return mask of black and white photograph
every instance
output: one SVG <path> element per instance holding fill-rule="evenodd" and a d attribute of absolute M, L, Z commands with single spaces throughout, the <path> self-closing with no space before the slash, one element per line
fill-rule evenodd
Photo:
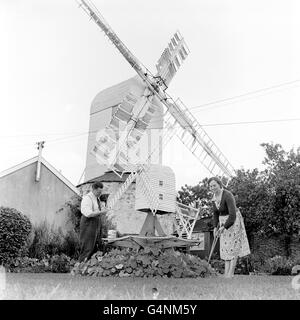
<path fill-rule="evenodd" d="M 296 0 L 151 0 L 0 0 L 0 147 L 0 300 L 5 308 L 18 310 L 17 301 L 37 302 L 71 300 L 72 315 L 76 316 L 76 303 L 94 303 L 90 309 L 83 304 L 79 312 L 89 318 L 102 319 L 148 317 L 198 318 L 206 308 L 222 316 L 226 305 L 216 304 L 226 300 L 300 300 L 300 2 Z M 44 305 L 51 314 L 55 315 L 55 305 Z M 207 307 L 208 300 L 217 302 Z"/>

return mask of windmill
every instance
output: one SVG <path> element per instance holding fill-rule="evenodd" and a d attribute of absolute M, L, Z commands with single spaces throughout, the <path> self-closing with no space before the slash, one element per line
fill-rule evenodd
<path fill-rule="evenodd" d="M 163 143 L 166 144 L 175 134 L 213 176 L 221 176 L 226 186 L 230 179 L 236 172 L 227 159 L 201 126 L 198 121 L 180 99 L 174 100 L 166 91 L 171 80 L 182 63 L 188 55 L 189 51 L 184 40 L 178 31 L 174 35 L 156 65 L 157 72 L 154 76 L 130 51 L 105 20 L 90 0 L 79 0 L 79 5 L 99 27 L 132 67 L 143 81 L 145 88 L 142 97 L 138 97 L 131 93 L 127 94 L 114 113 L 109 124 L 101 134 L 97 137 L 93 152 L 99 162 L 104 163 L 118 175 L 122 176 L 125 172 L 131 172 L 124 183 L 115 194 L 108 198 L 108 207 L 113 208 L 116 203 L 135 179 L 140 178 L 144 187 L 143 191 L 150 204 L 150 210 L 153 216 L 153 223 L 155 224 L 155 215 L 159 205 L 159 200 L 156 193 L 152 189 L 149 183 L 148 173 L 150 169 L 145 160 L 141 161 L 138 157 L 137 151 L 140 140 L 148 126 L 155 111 L 154 97 L 165 106 Z M 192 231 L 199 214 L 199 210 L 176 203 L 175 208 L 178 223 L 177 230 L 180 237 L 185 233 L 187 240 L 191 238 Z M 133 163 L 133 156 L 137 156 L 137 162 Z M 132 154 L 130 162 L 128 152 Z"/>

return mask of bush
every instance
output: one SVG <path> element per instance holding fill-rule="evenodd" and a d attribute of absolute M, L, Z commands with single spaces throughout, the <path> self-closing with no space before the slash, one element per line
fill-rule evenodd
<path fill-rule="evenodd" d="M 237 261 L 235 272 L 235 274 L 249 275 L 249 274 L 254 272 L 255 268 L 258 269 L 259 269 L 258 264 L 255 257 L 250 255 L 243 257 L 239 257 Z"/>
<path fill-rule="evenodd" d="M 265 264 L 265 268 L 266 272 L 272 275 L 291 275 L 291 273 L 294 262 L 293 260 L 282 256 L 274 256 L 274 257 L 267 259 Z"/>
<path fill-rule="evenodd" d="M 60 254 L 62 255 L 54 255 L 54 256 L 50 258 L 49 264 L 50 266 L 50 271 L 56 273 L 66 273 L 70 272 L 71 264 L 71 259 L 67 256 L 64 254 Z"/>
<path fill-rule="evenodd" d="M 293 267 L 300 264 L 300 258 L 296 259 L 286 257 L 277 255 L 271 258 L 265 259 L 259 255 L 251 254 L 245 257 L 239 258 L 237 264 L 235 273 L 238 274 L 264 273 L 272 275 L 291 275 Z"/>
<path fill-rule="evenodd" d="M 98 252 L 93 255 L 91 259 L 86 262 L 76 263 L 71 273 L 74 275 L 76 274 L 94 276 L 142 277 L 155 277 L 153 276 L 181 278 L 190 277 L 204 277 L 215 274 L 215 272 L 207 262 L 193 255 L 181 253 L 181 252 L 170 249 L 161 250 L 154 247 L 148 247 L 138 251 L 131 249 L 114 249 L 103 255 L 102 252 Z"/>
<path fill-rule="evenodd" d="M 47 256 L 45 258 L 41 259 L 25 257 L 19 257 L 10 261 L 6 263 L 5 267 L 11 272 L 20 273 L 42 273 L 46 272 L 61 273 L 68 273 L 75 264 L 75 260 L 72 260 L 67 256 L 63 254 L 61 255 L 54 255 L 53 257 Z"/>
<path fill-rule="evenodd" d="M 248 274 L 255 273 L 266 273 L 266 268 L 264 264 L 265 263 L 261 258 L 261 257 L 254 254 L 251 254 L 244 257 L 238 257 L 237 262 L 235 270 L 235 274 L 250 275 Z M 218 272 L 220 273 L 224 273 L 225 266 L 225 262 L 221 259 L 213 258 L 210 263 L 213 268 Z"/>
<path fill-rule="evenodd" d="M 68 231 L 64 238 L 64 239 L 61 252 L 66 255 L 73 258 L 73 259 L 77 259 L 79 258 L 80 248 L 79 234 L 78 234 L 73 230 L 69 231 Z"/>
<path fill-rule="evenodd" d="M 4 263 L 10 259 L 10 258 L 14 258 L 21 254 L 24 254 L 24 251 L 22 251 L 29 237 L 31 229 L 31 224 L 28 218 L 20 212 L 15 209 L 6 207 L 0 207 L 0 263 Z"/>
<path fill-rule="evenodd" d="M 224 260 L 214 259 L 213 258 L 210 262 L 210 264 L 215 271 L 222 274 L 223 272 L 224 274 L 225 264 Z"/>
<path fill-rule="evenodd" d="M 51 256 L 57 254 L 61 253 L 63 249 L 64 236 L 60 229 L 56 230 L 53 229 L 45 222 L 41 224 L 33 227 L 33 232 L 34 234 L 33 241 L 28 250 L 29 257 L 38 259 L 42 259 L 49 255 Z"/>
<path fill-rule="evenodd" d="M 82 197 L 78 195 L 75 195 L 70 198 L 63 206 L 63 207 L 58 210 L 58 213 L 62 212 L 66 209 L 68 213 L 68 222 L 72 225 L 73 229 L 76 233 L 79 233 L 80 229 L 81 210 L 80 208 L 81 204 L 81 201 Z"/>
<path fill-rule="evenodd" d="M 51 256 L 64 254 L 73 258 L 78 258 L 79 254 L 80 245 L 79 244 L 79 235 L 74 231 L 70 231 L 65 235 L 60 228 L 56 230 L 52 228 L 45 222 L 40 225 L 33 228 L 34 237 L 32 242 L 28 250 L 28 256 L 31 258 L 35 258 L 41 260 L 47 256 Z"/>

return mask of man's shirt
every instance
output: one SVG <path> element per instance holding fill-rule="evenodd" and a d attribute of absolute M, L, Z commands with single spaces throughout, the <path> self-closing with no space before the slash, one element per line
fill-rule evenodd
<path fill-rule="evenodd" d="M 83 196 L 81 203 L 81 212 L 84 216 L 88 217 L 92 214 L 94 213 L 98 213 L 100 209 L 98 203 L 96 196 L 92 193 L 94 192 L 89 192 L 89 193 Z"/>

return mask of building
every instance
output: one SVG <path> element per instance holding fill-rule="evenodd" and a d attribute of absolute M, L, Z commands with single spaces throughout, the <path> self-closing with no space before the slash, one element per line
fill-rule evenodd
<path fill-rule="evenodd" d="M 68 218 L 67 211 L 63 209 L 59 213 L 58 211 L 64 207 L 64 204 L 74 196 L 79 195 L 78 189 L 57 170 L 39 155 L 22 163 L 0 173 L 0 206 L 15 208 L 28 217 L 33 225 L 38 225 L 44 222 L 55 228 L 61 227 L 63 232 L 68 229 Z"/>
<path fill-rule="evenodd" d="M 145 87 L 141 79 L 137 76 L 136 76 L 118 84 L 99 92 L 93 100 L 91 105 L 90 112 L 89 132 L 86 159 L 86 165 L 84 177 L 84 182 L 103 175 L 107 171 L 107 167 L 103 164 L 98 163 L 95 156 L 91 152 L 96 143 L 96 139 L 104 128 L 110 123 L 112 116 L 121 102 L 122 102 L 126 95 L 131 94 L 139 99 L 144 93 Z M 162 139 L 163 117 L 163 106 L 155 96 L 151 103 L 156 106 L 156 110 L 145 133 L 139 143 L 141 157 L 145 158 L 147 155 L 151 154 L 151 163 L 156 164 L 162 164 Z"/>

